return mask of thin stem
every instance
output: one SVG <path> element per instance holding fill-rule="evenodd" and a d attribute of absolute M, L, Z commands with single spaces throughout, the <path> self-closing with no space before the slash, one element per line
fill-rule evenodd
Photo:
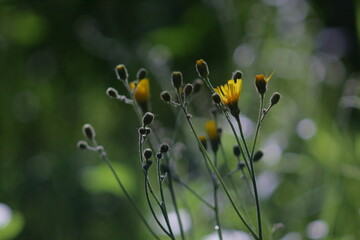
<path fill-rule="evenodd" d="M 203 198 L 197 193 L 189 186 L 185 183 L 179 179 L 178 178 L 174 178 L 174 182 L 175 181 L 184 187 L 190 192 L 197 198 L 201 201 L 207 206 L 212 209 L 214 209 L 214 206 L 213 206 Z"/>
<path fill-rule="evenodd" d="M 185 116 L 190 127 L 202 152 L 202 153 L 211 167 L 215 173 L 230 202 L 237 215 L 243 223 L 248 230 L 249 230 L 251 234 L 256 240 L 260 240 L 256 233 L 254 232 L 242 215 L 237 207 L 228 190 L 220 174 L 208 155 L 205 149 L 202 145 L 195 130 L 188 114 L 185 108 L 182 106 Z"/>
<path fill-rule="evenodd" d="M 262 119 L 262 115 L 264 100 L 264 96 L 262 95 L 260 95 L 260 106 L 259 113 L 256 130 L 254 137 L 254 140 L 251 152 L 250 162 L 253 178 L 253 182 L 255 199 L 257 211 L 258 224 L 259 232 L 259 236 L 261 240 L 262 238 L 262 229 L 261 216 L 260 205 L 258 197 L 257 186 L 256 184 L 255 173 L 253 165 L 253 157 L 257 139 L 259 132 L 259 131 L 261 124 Z"/>
<path fill-rule="evenodd" d="M 182 223 L 181 220 L 179 212 L 177 205 L 175 194 L 175 193 L 172 181 L 172 175 L 171 170 L 168 172 L 169 176 L 168 180 L 169 184 L 169 189 L 171 197 L 174 207 L 177 217 L 178 223 L 180 228 L 181 238 L 184 240 L 185 238 L 185 236 Z"/>
<path fill-rule="evenodd" d="M 125 187 L 122 183 L 116 172 L 107 156 L 105 151 L 101 147 L 100 154 L 101 157 L 110 169 L 116 180 L 118 184 L 128 200 L 131 204 L 134 209 L 141 219 L 147 228 L 155 238 L 156 239 L 160 240 L 161 239 L 157 236 L 148 223 L 145 218 L 141 211 L 133 199 L 127 191 Z M 96 147 L 98 147 L 98 146 L 94 140 L 94 142 Z"/>
<path fill-rule="evenodd" d="M 171 238 L 173 239 L 173 237 L 165 228 L 161 223 L 157 217 L 152 206 L 151 201 L 149 197 L 149 192 L 148 194 L 149 188 L 148 189 L 149 184 L 148 177 L 148 172 L 146 171 L 144 172 L 145 176 L 145 193 L 148 204 L 151 212 L 155 220 L 159 226 L 163 231 L 163 232 Z"/>
<path fill-rule="evenodd" d="M 220 221 L 219 214 L 218 197 L 217 195 L 218 185 L 215 178 L 213 178 L 213 188 L 214 206 L 215 218 L 216 224 L 215 229 L 217 232 L 220 240 L 222 240 L 222 233 Z M 214 154 L 214 166 L 217 167 L 217 155 L 215 151 Z"/>
<path fill-rule="evenodd" d="M 161 209 L 163 213 L 165 220 L 167 226 L 171 235 L 174 236 L 172 230 L 168 216 L 165 200 L 162 184 L 161 178 L 160 167 L 160 159 L 157 159 L 157 175 L 160 192 L 161 200 Z"/>

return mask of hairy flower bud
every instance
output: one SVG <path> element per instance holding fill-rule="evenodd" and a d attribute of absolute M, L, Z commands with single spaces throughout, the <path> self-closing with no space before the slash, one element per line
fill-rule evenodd
<path fill-rule="evenodd" d="M 143 117 L 142 120 L 144 126 L 150 125 L 152 122 L 154 118 L 154 114 L 150 112 L 146 112 Z"/>
<path fill-rule="evenodd" d="M 111 87 L 109 87 L 106 91 L 106 95 L 111 98 L 117 98 L 118 96 L 119 95 L 117 90 Z"/>
<path fill-rule="evenodd" d="M 160 152 L 163 153 L 164 153 L 168 152 L 170 148 L 168 144 L 164 143 L 162 144 L 161 144 L 160 148 Z"/>
<path fill-rule="evenodd" d="M 148 148 L 144 150 L 143 155 L 146 160 L 150 159 L 152 156 L 152 150 Z"/>
<path fill-rule="evenodd" d="M 260 151 L 255 152 L 254 156 L 253 157 L 253 161 L 256 162 L 260 160 L 263 156 L 264 155 L 262 151 L 258 150 Z"/>
<path fill-rule="evenodd" d="M 161 99 L 165 102 L 168 103 L 171 101 L 171 97 L 169 93 L 170 92 L 164 91 L 163 91 L 160 95 Z"/>
<path fill-rule="evenodd" d="M 207 63 L 202 59 L 196 61 L 196 69 L 198 73 L 201 78 L 208 78 L 209 74 L 209 71 Z"/>
<path fill-rule="evenodd" d="M 212 94 L 212 98 L 214 103 L 219 104 L 221 103 L 221 98 L 219 94 L 215 92 L 215 93 Z"/>
<path fill-rule="evenodd" d="M 91 140 L 94 140 L 95 136 L 96 136 L 94 128 L 89 124 L 84 124 L 83 126 L 83 130 L 82 128 L 84 136 Z"/>
<path fill-rule="evenodd" d="M 85 150 L 89 148 L 87 147 L 89 147 L 87 142 L 83 141 L 79 141 L 77 144 L 77 147 L 82 150 Z"/>
<path fill-rule="evenodd" d="M 184 90 L 185 96 L 189 96 L 193 91 L 193 85 L 191 84 L 186 84 L 184 88 Z"/>
<path fill-rule="evenodd" d="M 122 80 L 124 81 L 128 79 L 128 72 L 125 66 L 126 65 L 121 64 L 119 65 L 117 65 L 115 69 L 116 75 L 118 80 Z"/>
<path fill-rule="evenodd" d="M 172 73 L 172 78 L 171 76 L 172 82 L 172 86 L 173 84 L 174 88 L 178 89 L 182 86 L 183 82 L 183 77 L 181 72 L 176 71 Z"/>
<path fill-rule="evenodd" d="M 142 79 L 146 78 L 147 74 L 147 70 L 143 68 L 141 68 L 137 73 L 137 78 L 138 80 L 142 80 Z"/>
<path fill-rule="evenodd" d="M 281 97 L 281 95 L 277 92 L 273 93 L 273 94 L 270 100 L 270 102 L 271 106 L 276 105 L 279 101 Z"/>

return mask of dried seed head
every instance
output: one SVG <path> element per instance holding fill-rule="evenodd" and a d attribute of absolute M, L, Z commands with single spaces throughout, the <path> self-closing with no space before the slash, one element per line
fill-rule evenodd
<path fill-rule="evenodd" d="M 160 95 L 161 99 L 165 102 L 168 103 L 171 101 L 171 97 L 169 93 L 170 92 L 164 91 L 163 91 Z"/>
<path fill-rule="evenodd" d="M 191 84 L 186 84 L 184 88 L 184 90 L 185 96 L 189 96 L 193 91 L 193 85 Z"/>
<path fill-rule="evenodd" d="M 89 124 L 84 124 L 83 127 L 82 131 L 83 131 L 84 136 L 91 140 L 94 140 L 95 136 L 96 136 L 94 128 Z"/>
<path fill-rule="evenodd" d="M 164 143 L 162 144 L 161 144 L 160 148 L 160 152 L 163 153 L 164 153 L 168 152 L 170 148 L 168 144 Z"/>
<path fill-rule="evenodd" d="M 238 79 L 242 79 L 243 73 L 241 71 L 237 70 L 233 73 L 232 79 L 236 82 L 234 83 L 236 83 Z"/>
<path fill-rule="evenodd" d="M 256 162 L 260 160 L 261 160 L 261 159 L 263 156 L 264 155 L 262 151 L 258 150 L 260 151 L 255 152 L 254 156 L 253 157 L 253 161 Z"/>
<path fill-rule="evenodd" d="M 77 146 L 79 149 L 84 150 L 88 149 L 88 147 L 89 147 L 87 142 L 85 141 L 79 141 L 77 144 Z"/>
<path fill-rule="evenodd" d="M 202 78 L 208 78 L 209 74 L 209 71 L 207 63 L 202 59 L 196 61 L 196 69 L 198 73 L 198 75 Z"/>
<path fill-rule="evenodd" d="M 176 71 L 172 73 L 172 78 L 171 76 L 172 82 L 172 86 L 173 84 L 174 88 L 178 89 L 182 86 L 183 82 L 183 77 L 181 72 Z"/>
<path fill-rule="evenodd" d="M 277 92 L 273 93 L 273 94 L 270 101 L 271 106 L 276 105 L 279 101 L 281 97 L 281 95 Z"/>
<path fill-rule="evenodd" d="M 138 80 L 142 80 L 142 79 L 146 78 L 147 74 L 147 70 L 144 68 L 142 68 L 138 70 L 137 74 L 137 78 Z"/>
<path fill-rule="evenodd" d="M 146 160 L 150 159 L 152 156 L 152 150 L 148 148 L 144 150 L 143 155 Z"/>
<path fill-rule="evenodd" d="M 142 122 L 143 122 L 143 126 L 145 126 L 149 125 L 153 122 L 154 116 L 154 114 L 150 112 L 146 112 L 143 117 Z"/>
<path fill-rule="evenodd" d="M 121 64 L 119 65 L 117 65 L 115 69 L 116 75 L 118 80 L 122 80 L 124 81 L 128 79 L 128 72 L 125 66 L 126 65 Z"/>
<path fill-rule="evenodd" d="M 219 94 L 215 92 L 215 93 L 212 94 L 212 98 L 214 103 L 219 104 L 221 103 L 221 98 Z"/>
<path fill-rule="evenodd" d="M 236 144 L 233 148 L 233 154 L 237 157 L 239 157 L 241 153 L 240 150 L 239 146 L 237 145 Z"/>
<path fill-rule="evenodd" d="M 203 84 L 203 81 L 200 79 L 196 79 L 193 84 L 194 89 L 193 91 L 194 93 L 198 93 L 201 89 Z"/>
<path fill-rule="evenodd" d="M 117 90 L 111 87 L 109 87 L 106 91 L 106 95 L 111 98 L 117 98 L 118 96 L 119 95 Z"/>

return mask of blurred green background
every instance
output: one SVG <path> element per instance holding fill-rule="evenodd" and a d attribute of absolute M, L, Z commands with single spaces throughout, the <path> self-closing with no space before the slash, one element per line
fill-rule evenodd
<path fill-rule="evenodd" d="M 84 123 L 91 123 L 96 129 L 98 142 L 104 145 L 121 178 L 144 212 L 148 214 L 143 192 L 143 177 L 137 160 L 137 133 L 138 121 L 130 106 L 113 101 L 104 94 L 107 87 L 114 86 L 124 95 L 126 90 L 116 78 L 113 70 L 116 65 L 122 63 L 127 66 L 133 81 L 140 66 L 148 69 L 151 83 L 152 108 L 163 127 L 163 136 L 170 137 L 175 124 L 175 117 L 171 107 L 161 102 L 158 96 L 163 89 L 171 89 L 170 76 L 173 70 L 182 71 L 186 82 L 192 82 L 197 76 L 194 66 L 197 59 L 204 58 L 210 67 L 212 85 L 224 84 L 236 68 L 244 72 L 244 85 L 240 103 L 247 131 L 251 135 L 257 115 L 258 98 L 253 83 L 255 74 L 276 72 L 270 83 L 269 92 L 279 91 L 283 98 L 269 115 L 263 126 L 258 147 L 265 152 L 264 159 L 256 166 L 267 229 L 280 222 L 286 226 L 274 238 L 286 240 L 315 239 L 360 240 L 360 207 L 359 60 L 360 1 L 322 0 L 237 0 L 169 1 L 142 0 L 66 1 L 0 1 L 0 239 L 152 239 L 116 185 L 115 180 L 97 154 L 78 150 L 76 146 L 77 141 L 83 139 L 81 128 Z M 210 181 L 199 175 L 193 164 L 202 161 L 196 150 L 188 128 L 184 127 L 177 143 L 171 146 L 175 152 L 180 177 L 205 196 L 210 193 Z M 196 239 L 213 239 L 212 216 L 201 203 L 177 186 L 181 210 L 190 205 L 193 231 L 186 232 Z M 199 133 L 204 134 L 203 122 L 210 117 L 211 101 L 207 89 L 203 89 L 194 99 L 191 109 Z M 227 210 L 228 201 L 222 197 L 224 229 L 230 230 L 243 229 L 233 213 Z M 229 157 L 235 142 L 224 124 L 223 142 Z M 253 211 L 253 204 L 248 204 L 249 211 Z"/>

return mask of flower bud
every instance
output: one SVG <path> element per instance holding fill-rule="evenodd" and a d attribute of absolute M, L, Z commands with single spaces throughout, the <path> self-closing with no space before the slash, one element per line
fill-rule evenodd
<path fill-rule="evenodd" d="M 89 147 L 87 142 L 83 141 L 79 141 L 77 144 L 77 147 L 82 150 L 85 150 L 89 148 L 87 147 Z"/>
<path fill-rule="evenodd" d="M 214 103 L 219 104 L 221 103 L 221 98 L 219 94 L 215 92 L 215 93 L 212 94 L 212 99 Z"/>
<path fill-rule="evenodd" d="M 242 169 L 246 166 L 243 162 L 239 162 L 238 164 L 238 168 L 241 169 Z"/>
<path fill-rule="evenodd" d="M 193 91 L 193 85 L 191 84 L 186 84 L 184 88 L 184 90 L 185 96 L 189 96 Z"/>
<path fill-rule="evenodd" d="M 171 97 L 169 93 L 170 92 L 164 91 L 160 94 L 160 96 L 162 100 L 163 101 L 167 103 L 169 103 L 171 101 Z"/>
<path fill-rule="evenodd" d="M 162 144 L 161 144 L 160 148 L 160 152 L 163 153 L 164 153 L 168 152 L 170 148 L 168 144 L 164 143 Z"/>
<path fill-rule="evenodd" d="M 273 94 L 270 100 L 270 102 L 271 106 L 276 105 L 279 101 L 281 97 L 281 95 L 277 92 L 273 93 Z"/>
<path fill-rule="evenodd" d="M 183 78 L 182 73 L 177 71 L 178 72 L 173 72 L 172 75 L 171 80 L 172 78 L 172 84 L 174 87 L 174 88 L 178 89 L 182 86 L 183 82 Z"/>
<path fill-rule="evenodd" d="M 259 94 L 261 95 L 265 94 L 265 93 L 267 89 L 267 82 L 264 75 L 262 74 L 258 75 L 256 75 L 255 82 L 256 87 Z"/>
<path fill-rule="evenodd" d="M 124 81 L 128 79 L 128 73 L 126 67 L 122 64 L 118 65 L 117 65 L 115 69 L 116 75 L 118 80 L 122 80 Z"/>
<path fill-rule="evenodd" d="M 96 136 L 94 128 L 89 124 L 85 124 L 84 126 L 83 124 L 83 129 L 82 129 L 84 136 L 91 140 L 94 140 L 95 136 Z"/>
<path fill-rule="evenodd" d="M 111 98 L 117 98 L 119 94 L 118 94 L 117 90 L 111 87 L 109 87 L 106 91 L 106 95 Z"/>
<path fill-rule="evenodd" d="M 194 89 L 193 91 L 194 93 L 198 93 L 201 89 L 203 84 L 203 81 L 200 79 L 196 79 L 193 84 Z"/>
<path fill-rule="evenodd" d="M 199 140 L 201 143 L 205 150 L 207 150 L 207 142 L 205 136 L 199 136 Z"/>
<path fill-rule="evenodd" d="M 138 80 L 142 80 L 142 79 L 146 78 L 147 74 L 147 70 L 143 68 L 141 68 L 137 73 L 137 78 Z"/>
<path fill-rule="evenodd" d="M 151 124 L 154 118 L 154 114 L 150 112 L 146 112 L 143 117 L 142 122 L 143 122 L 143 126 L 146 126 Z"/>
<path fill-rule="evenodd" d="M 152 150 L 148 148 L 144 150 L 143 155 L 146 160 L 150 159 L 152 156 Z"/>
<path fill-rule="evenodd" d="M 233 154 L 237 157 L 239 157 L 241 153 L 240 150 L 239 146 L 237 145 L 236 144 L 233 148 Z"/>
<path fill-rule="evenodd" d="M 260 151 L 255 152 L 254 156 L 253 157 L 253 162 L 256 162 L 260 160 L 263 156 L 264 155 L 262 151 L 258 150 Z"/>
<path fill-rule="evenodd" d="M 243 73 L 241 71 L 237 70 L 233 73 L 232 79 L 236 82 L 234 83 L 236 83 L 238 79 L 242 79 Z"/>
<path fill-rule="evenodd" d="M 143 165 L 143 169 L 146 171 L 148 171 L 148 170 L 152 164 L 152 160 L 148 159 L 144 162 L 146 163 Z"/>
<path fill-rule="evenodd" d="M 198 73 L 198 75 L 202 78 L 208 78 L 209 74 L 209 71 L 207 63 L 202 59 L 196 61 L 196 69 Z"/>

